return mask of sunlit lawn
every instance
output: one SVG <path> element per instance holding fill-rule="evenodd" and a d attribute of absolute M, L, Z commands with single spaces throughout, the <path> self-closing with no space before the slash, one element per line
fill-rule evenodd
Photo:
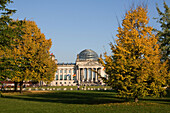
<path fill-rule="evenodd" d="M 131 101 L 133 100 L 127 101 L 126 102 L 124 98 L 119 98 L 117 97 L 115 92 L 113 91 L 52 91 L 48 92 L 46 91 L 42 92 L 42 91 L 38 92 L 34 91 L 30 92 L 26 91 L 22 95 L 18 93 L 3 93 L 4 98 L 0 98 L 0 112 L 3 113 L 52 113 L 50 112 L 59 113 L 170 113 L 170 99 L 169 97 L 163 98 L 146 98 L 142 99 L 142 97 L 137 104 L 133 102 Z"/>

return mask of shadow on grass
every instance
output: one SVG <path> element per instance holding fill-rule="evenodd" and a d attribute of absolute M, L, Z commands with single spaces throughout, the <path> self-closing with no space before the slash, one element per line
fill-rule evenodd
<path fill-rule="evenodd" d="M 167 91 L 167 95 L 164 97 L 162 97 L 158 98 L 160 97 L 153 98 L 155 97 L 149 97 L 139 99 L 142 101 L 153 102 L 162 104 L 166 104 L 170 105 L 170 92 L 168 89 Z"/>
<path fill-rule="evenodd" d="M 149 98 L 151 99 L 147 98 L 142 98 L 144 99 L 140 99 L 141 101 L 154 102 L 155 103 L 166 104 L 170 105 L 170 98 L 151 98 L 153 99 Z"/>
<path fill-rule="evenodd" d="M 99 104 L 116 103 L 121 103 L 125 102 L 124 99 L 118 98 L 116 97 L 114 92 L 112 91 L 59 91 L 55 92 L 46 93 L 38 94 L 34 94 L 16 95 L 7 95 L 3 98 L 18 99 L 29 101 L 47 102 L 59 103 L 70 104 Z"/>
<path fill-rule="evenodd" d="M 18 99 L 28 101 L 45 102 L 59 103 L 70 104 L 87 104 L 92 105 L 99 104 L 116 103 L 123 103 L 127 101 L 131 101 L 134 99 L 125 100 L 127 99 L 123 98 L 116 97 L 116 92 L 112 90 L 113 91 L 54 91 L 46 93 L 33 93 L 33 94 L 25 92 L 27 93 L 23 95 L 7 95 L 3 98 L 16 99 Z M 139 101 L 152 102 L 162 104 L 170 104 L 170 98 L 152 98 L 148 97 L 150 98 L 140 98 Z"/>

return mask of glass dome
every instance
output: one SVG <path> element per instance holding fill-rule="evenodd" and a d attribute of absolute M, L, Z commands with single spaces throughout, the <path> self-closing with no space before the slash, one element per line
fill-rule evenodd
<path fill-rule="evenodd" d="M 87 49 L 83 50 L 83 51 L 79 53 L 79 60 L 98 60 L 98 56 L 97 53 L 90 49 Z"/>

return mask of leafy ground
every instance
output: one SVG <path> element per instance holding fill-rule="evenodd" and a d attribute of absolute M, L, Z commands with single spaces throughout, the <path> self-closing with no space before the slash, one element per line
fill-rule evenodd
<path fill-rule="evenodd" d="M 35 91 L 29 92 L 27 91 L 22 94 L 16 93 L 3 93 L 3 96 L 4 97 L 0 98 L 0 113 L 54 113 L 52 112 L 59 113 L 111 113 L 142 113 L 170 113 L 170 99 L 169 97 L 165 98 L 141 98 L 137 104 L 131 101 L 127 101 L 126 102 L 124 98 L 119 98 L 117 97 L 115 92 L 113 91 L 49 91 L 51 92 L 45 91 Z"/>

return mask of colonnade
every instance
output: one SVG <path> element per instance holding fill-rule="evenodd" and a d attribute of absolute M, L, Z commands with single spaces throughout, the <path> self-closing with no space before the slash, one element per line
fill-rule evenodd
<path fill-rule="evenodd" d="M 94 82 L 98 82 L 98 77 L 97 73 L 101 74 L 101 68 L 78 68 L 76 72 L 77 73 L 76 76 L 77 74 L 76 79 L 80 82 L 78 83 L 88 82 L 93 83 Z"/>

